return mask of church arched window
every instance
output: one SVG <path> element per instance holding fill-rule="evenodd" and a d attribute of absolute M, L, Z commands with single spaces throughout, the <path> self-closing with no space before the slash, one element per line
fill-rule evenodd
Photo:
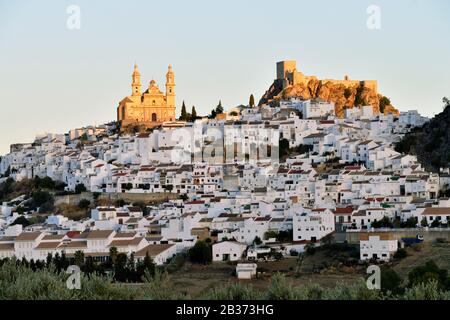
<path fill-rule="evenodd" d="M 157 121 L 157 117 L 156 113 L 152 113 L 152 121 L 155 122 Z"/>

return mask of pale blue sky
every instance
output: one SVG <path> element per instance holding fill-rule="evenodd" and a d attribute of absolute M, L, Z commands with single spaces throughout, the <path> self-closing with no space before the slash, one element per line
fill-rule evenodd
<path fill-rule="evenodd" d="M 210 1 L 173 1 L 52 0 L 42 1 L 0 0 L 0 154 L 7 153 L 10 143 L 31 141 L 38 132 L 66 132 L 71 128 L 114 120 L 116 105 L 121 98 L 130 93 L 130 77 L 135 60 L 139 64 L 143 81 L 146 85 L 153 77 L 163 89 L 167 64 L 172 63 L 176 75 L 178 112 L 183 99 L 189 107 L 195 105 L 199 114 L 207 114 L 220 98 L 226 108 L 247 102 L 251 92 L 258 99 L 275 78 L 275 62 L 284 59 L 295 59 L 300 70 L 307 74 L 314 74 L 321 78 L 341 78 L 346 74 L 355 79 L 378 79 L 380 92 L 391 98 L 392 103 L 401 110 L 416 109 L 429 117 L 441 110 L 443 96 L 450 96 L 450 1 L 419 0 L 275 1 Z M 66 29 L 67 5 L 78 4 L 81 9 L 81 29 L 72 31 Z M 370 30 L 366 28 L 367 6 L 375 4 L 381 8 L 381 30 Z"/>

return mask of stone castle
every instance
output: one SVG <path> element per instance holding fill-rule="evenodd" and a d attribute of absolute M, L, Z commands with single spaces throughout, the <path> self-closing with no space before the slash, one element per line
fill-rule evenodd
<path fill-rule="evenodd" d="M 303 84 L 306 88 L 310 80 L 318 80 L 316 76 L 305 76 L 301 71 L 297 71 L 296 62 L 295 60 L 286 60 L 284 61 L 277 62 L 277 80 L 281 82 L 282 86 L 282 90 L 291 85 Z M 325 79 L 321 80 L 323 84 L 328 83 L 335 85 L 341 84 L 347 87 L 362 86 L 370 89 L 377 93 L 377 80 L 350 80 L 348 76 L 345 76 L 343 80 Z"/>
<path fill-rule="evenodd" d="M 175 88 L 174 73 L 170 64 L 168 67 L 168 71 L 166 75 L 166 91 L 164 94 L 156 84 L 155 80 L 151 80 L 146 91 L 141 94 L 141 76 L 136 64 L 132 76 L 132 81 L 131 85 L 132 91 L 131 95 L 126 97 L 120 101 L 117 110 L 117 120 L 122 128 L 131 125 L 143 125 L 149 128 L 154 127 L 166 121 L 175 121 Z"/>

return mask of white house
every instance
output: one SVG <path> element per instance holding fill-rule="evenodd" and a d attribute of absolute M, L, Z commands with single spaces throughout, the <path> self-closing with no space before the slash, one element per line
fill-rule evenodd
<path fill-rule="evenodd" d="M 428 207 L 422 212 L 422 216 L 426 218 L 427 221 L 430 225 L 435 219 L 439 222 L 444 224 L 448 224 L 450 221 L 450 208 L 448 207 Z"/>
<path fill-rule="evenodd" d="M 313 242 L 318 241 L 325 236 L 335 231 L 335 227 L 334 216 L 332 212 L 328 209 L 316 209 L 308 211 L 306 210 L 293 216 L 293 241 L 311 241 Z"/>
<path fill-rule="evenodd" d="M 364 233 L 360 233 L 360 260 L 368 260 L 372 259 L 379 260 L 388 261 L 397 250 L 398 248 L 398 241 L 394 239 L 391 233 L 385 233 L 368 232 Z"/>
<path fill-rule="evenodd" d="M 308 100 L 300 102 L 300 106 L 299 109 L 302 113 L 304 119 L 324 117 L 330 115 L 334 115 L 334 103 L 325 101 L 318 99 L 314 99 L 312 100 Z"/>
<path fill-rule="evenodd" d="M 238 242 L 232 241 L 224 241 L 219 243 L 213 244 L 212 249 L 212 261 L 236 261 L 240 260 L 243 254 L 247 247 L 246 245 Z"/>
<path fill-rule="evenodd" d="M 136 252 L 135 258 L 139 260 L 144 259 L 146 255 L 152 258 L 153 262 L 157 265 L 162 265 L 165 263 L 177 253 L 175 244 L 151 244 Z"/>

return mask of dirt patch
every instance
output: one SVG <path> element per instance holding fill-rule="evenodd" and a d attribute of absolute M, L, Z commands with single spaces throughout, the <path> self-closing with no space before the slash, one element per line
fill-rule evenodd
<path fill-rule="evenodd" d="M 63 204 L 65 203 L 57 205 L 57 213 L 62 215 L 68 218 L 76 221 L 84 218 L 88 217 L 88 215 L 89 209 L 80 209 L 77 205 Z"/>
<path fill-rule="evenodd" d="M 438 243 L 423 243 L 416 249 L 409 247 L 407 250 L 408 256 L 405 258 L 393 264 L 393 268 L 403 279 L 407 279 L 408 273 L 416 267 L 424 265 L 427 261 L 432 260 L 442 269 L 450 270 L 450 243 L 444 243 L 440 244 Z"/>
<path fill-rule="evenodd" d="M 334 287 L 337 282 L 355 283 L 361 280 L 365 276 L 360 273 L 351 273 L 337 272 L 334 274 L 317 274 L 307 270 L 303 272 L 298 272 L 298 259 L 290 257 L 279 261 L 258 262 L 258 270 L 261 271 L 256 279 L 248 280 L 238 280 L 234 274 L 236 264 L 219 262 L 208 265 L 197 265 L 187 262 L 181 269 L 170 275 L 170 284 L 172 289 L 177 292 L 185 294 L 194 299 L 200 298 L 208 291 L 214 288 L 218 288 L 231 283 L 238 283 L 247 284 L 258 290 L 265 291 L 270 284 L 273 276 L 277 273 L 281 273 L 286 277 L 286 281 L 294 286 L 301 286 L 313 283 L 328 287 Z"/>

